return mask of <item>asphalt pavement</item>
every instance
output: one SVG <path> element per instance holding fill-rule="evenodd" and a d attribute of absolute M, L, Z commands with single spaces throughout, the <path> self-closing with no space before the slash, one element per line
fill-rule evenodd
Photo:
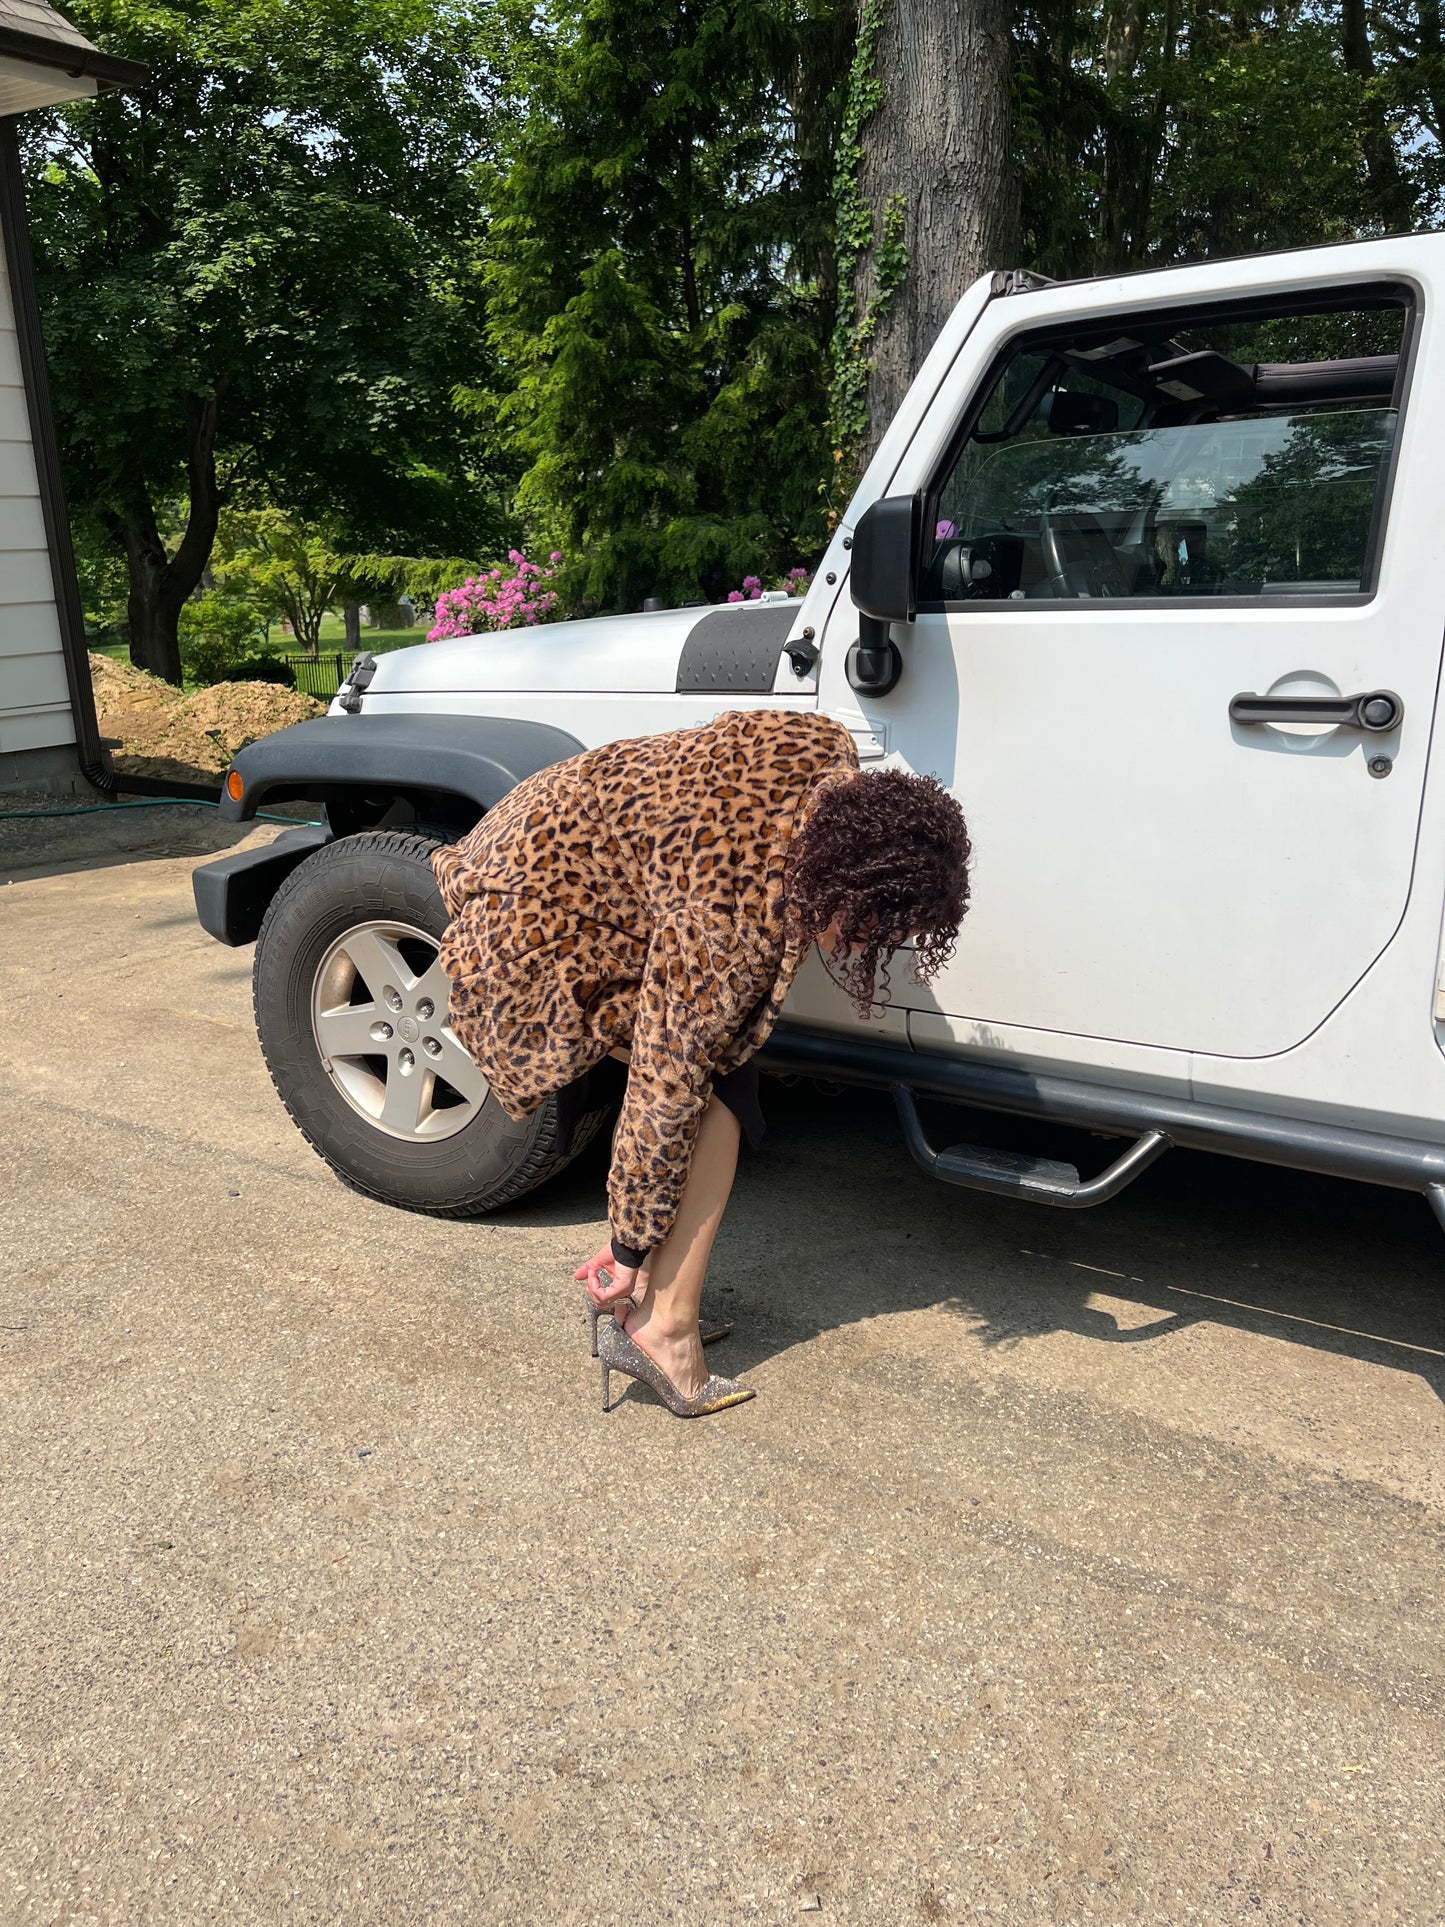
<path fill-rule="evenodd" d="M 490 1222 L 448 1225 L 374 1206 L 338 1185 L 295 1132 L 270 1086 L 250 1025 L 249 954 L 219 948 L 192 921 L 189 869 L 236 834 L 194 810 L 0 826 L 0 1923 L 52 1925 L 505 1923 L 717 1927 L 811 1915 L 880 1927 L 912 1922 L 1420 1924 L 1444 1920 L 1445 1240 L 1418 1198 L 1174 1152 L 1110 1207 L 1064 1215 L 944 1189 L 910 1165 L 882 1099 L 764 1083 L 770 1138 L 743 1166 L 709 1296 L 737 1328 L 712 1357 L 759 1388 L 747 1406 L 684 1425 L 633 1388 L 605 1418 L 571 1268 L 603 1238 L 605 1146 Z"/>

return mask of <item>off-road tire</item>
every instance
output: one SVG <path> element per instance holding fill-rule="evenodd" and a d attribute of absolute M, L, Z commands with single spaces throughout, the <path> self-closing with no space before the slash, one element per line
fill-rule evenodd
<path fill-rule="evenodd" d="M 396 829 L 347 836 L 317 851 L 287 876 L 268 909 L 256 945 L 253 978 L 254 1013 L 263 1054 L 280 1099 L 306 1139 L 345 1184 L 380 1202 L 441 1217 L 465 1220 L 494 1211 L 544 1183 L 582 1150 L 613 1113 L 616 1083 L 604 1074 L 590 1076 L 551 1098 L 520 1124 L 509 1119 L 491 1094 L 464 1128 L 438 1141 L 402 1140 L 373 1125 L 347 1102 L 325 1067 L 312 1019 L 312 993 L 322 958 L 350 927 L 387 918 L 422 931 L 439 944 L 449 919 L 428 860 L 440 839 Z"/>

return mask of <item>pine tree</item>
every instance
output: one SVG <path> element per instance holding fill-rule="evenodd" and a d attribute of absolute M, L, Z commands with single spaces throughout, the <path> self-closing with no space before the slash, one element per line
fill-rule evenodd
<path fill-rule="evenodd" d="M 516 504 L 537 533 L 574 559 L 573 592 L 600 609 L 636 607 L 645 597 L 717 599 L 746 573 L 776 574 L 818 552 L 826 535 L 819 481 L 827 466 L 827 341 L 832 319 L 831 99 L 847 57 L 850 8 L 824 0 L 576 0 L 541 20 L 514 14 L 520 106 L 493 188 L 489 272 L 493 343 L 510 387 L 499 413 L 525 466 Z"/>

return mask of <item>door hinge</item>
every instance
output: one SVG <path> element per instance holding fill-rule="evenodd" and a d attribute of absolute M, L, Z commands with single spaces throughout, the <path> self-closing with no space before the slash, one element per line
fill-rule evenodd
<path fill-rule="evenodd" d="M 833 719 L 843 725 L 854 738 L 860 762 L 881 760 L 887 756 L 887 729 L 885 724 L 872 725 L 855 713 L 835 713 Z"/>

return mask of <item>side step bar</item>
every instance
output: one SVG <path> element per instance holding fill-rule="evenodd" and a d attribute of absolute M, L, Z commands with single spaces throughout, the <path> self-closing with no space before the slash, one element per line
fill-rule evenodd
<path fill-rule="evenodd" d="M 1433 1206 L 1445 1224 L 1445 1128 L 1436 1139 L 1391 1135 L 1350 1125 L 1221 1104 L 1022 1069 L 1009 1063 L 811 1031 L 783 1021 L 759 1055 L 760 1069 L 835 1080 L 884 1091 L 899 1083 L 924 1096 L 1125 1137 L 1161 1130 L 1173 1146 L 1425 1193 L 1441 1192 Z"/>
<path fill-rule="evenodd" d="M 896 1082 L 890 1087 L 908 1148 L 918 1165 L 940 1180 L 963 1187 L 1066 1209 L 1086 1208 L 1113 1199 L 1172 1145 L 1169 1137 L 1159 1129 L 1148 1130 L 1099 1176 L 1083 1182 L 1075 1166 L 1030 1155 L 962 1144 L 935 1151 L 926 1138 L 912 1089 Z"/>

